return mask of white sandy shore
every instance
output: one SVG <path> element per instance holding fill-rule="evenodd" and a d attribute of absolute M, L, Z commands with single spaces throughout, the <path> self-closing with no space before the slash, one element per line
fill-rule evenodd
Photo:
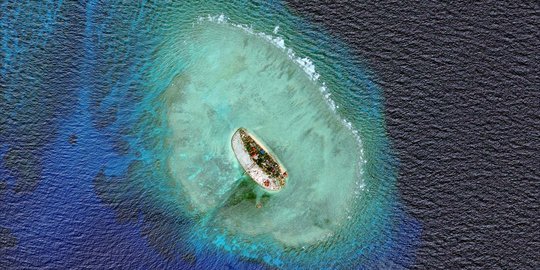
<path fill-rule="evenodd" d="M 277 191 L 281 189 L 281 187 L 279 184 L 279 180 L 266 174 L 251 158 L 249 154 L 246 150 L 242 141 L 239 130 L 237 130 L 231 139 L 231 143 L 232 147 L 237 159 L 246 172 L 250 175 L 250 177 L 262 187 L 267 190 L 272 191 Z M 270 183 L 269 186 L 265 186 L 263 182 L 268 179 Z M 262 146 L 258 141 L 256 142 Z M 253 136 L 251 137 L 255 140 Z M 266 151 L 268 149 L 263 149 Z"/>

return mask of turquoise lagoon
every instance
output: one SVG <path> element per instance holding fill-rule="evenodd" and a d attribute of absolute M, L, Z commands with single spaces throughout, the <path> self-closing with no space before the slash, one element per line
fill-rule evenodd
<path fill-rule="evenodd" d="M 381 93 L 368 75 L 366 66 L 353 56 L 342 42 L 293 14 L 281 3 L 255 3 L 234 2 L 198 5 L 174 4 L 132 6 L 135 20 L 125 33 L 118 34 L 122 39 L 108 41 L 118 45 L 124 42 L 136 44 L 121 53 L 127 59 L 133 58 L 129 73 L 130 87 L 117 87 L 105 97 L 102 105 L 119 104 L 117 112 L 121 140 L 127 145 L 122 159 L 125 165 L 122 176 L 118 178 L 118 165 L 109 164 L 95 182 L 95 189 L 101 199 L 116 211 L 120 222 L 134 221 L 133 213 L 141 213 L 143 217 L 141 236 L 154 248 L 170 259 L 177 258 L 192 263 L 194 268 L 234 266 L 238 268 L 255 267 L 304 268 L 359 268 L 402 267 L 410 264 L 418 236 L 418 226 L 403 210 L 396 189 L 397 163 L 391 152 L 385 132 Z M 244 175 L 230 148 L 230 138 L 238 127 L 245 127 L 263 139 L 286 166 L 290 175 L 287 186 L 280 193 L 262 196 L 262 209 L 255 208 L 257 187 Z M 122 21 L 110 20 L 102 24 L 113 29 Z M 128 104 L 124 99 L 126 95 L 137 95 L 137 102 Z M 97 24 L 91 35 L 104 30 Z M 96 38 L 107 41 L 108 36 L 96 34 Z M 126 10 L 124 6 L 114 6 L 119 10 Z"/>

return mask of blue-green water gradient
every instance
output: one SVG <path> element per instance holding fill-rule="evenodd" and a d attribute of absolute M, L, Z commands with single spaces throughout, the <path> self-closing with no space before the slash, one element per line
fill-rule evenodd
<path fill-rule="evenodd" d="M 28 119 L 35 115 L 37 125 L 14 125 L 11 132 L 2 132 L 2 172 L 5 176 L 4 213 L 21 212 L 26 217 L 16 221 L 7 215 L 0 222 L 18 240 L 16 245 L 5 250 L 5 263 L 12 264 L 22 256 L 37 266 L 53 262 L 58 266 L 89 265 L 115 265 L 126 268 L 144 265 L 148 267 L 232 268 L 400 268 L 411 264 L 419 235 L 419 225 L 404 212 L 396 190 L 397 162 L 392 154 L 385 132 L 381 93 L 358 58 L 350 54 L 345 44 L 291 12 L 282 2 L 227 2 L 127 2 L 107 3 L 88 1 L 84 5 L 56 2 L 39 5 L 5 4 L 6 16 L 2 17 L 3 38 L 2 83 L 7 86 L 2 94 L 2 107 L 16 105 L 2 119 Z M 254 208 L 253 188 L 242 175 L 230 152 L 228 138 L 240 125 L 249 128 L 270 144 L 291 173 L 289 185 L 280 194 L 263 197 L 263 209 Z M 35 239 L 36 233 L 42 241 L 55 243 L 56 254 L 45 260 L 24 251 L 35 250 L 34 254 L 48 253 Z M 22 14 L 36 14 L 44 22 L 15 23 L 26 19 Z M 14 165 L 17 159 L 27 160 L 25 167 Z M 20 33 L 35 28 L 27 38 Z M 25 144 L 39 142 L 29 151 Z M 42 67 L 35 70 L 23 68 L 32 65 Z M 11 141 L 15 134 L 27 134 Z M 20 171 L 32 174 L 25 178 Z"/>

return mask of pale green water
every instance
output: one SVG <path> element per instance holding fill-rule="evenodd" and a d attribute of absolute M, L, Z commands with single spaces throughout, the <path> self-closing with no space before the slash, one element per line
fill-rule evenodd
<path fill-rule="evenodd" d="M 163 57 L 172 62 L 178 61 L 187 62 L 186 68 L 176 76 L 161 97 L 170 130 L 168 144 L 171 151 L 168 165 L 173 180 L 178 187 L 178 195 L 186 199 L 192 212 L 209 218 L 214 225 L 245 236 L 269 236 L 288 246 L 298 246 L 312 244 L 331 236 L 346 223 L 362 181 L 360 174 L 360 144 L 352 132 L 331 109 L 320 90 L 321 85 L 309 77 L 299 65 L 290 59 L 286 51 L 277 47 L 261 36 L 247 32 L 235 26 L 213 22 L 201 21 L 192 25 L 192 29 L 181 39 L 176 40 L 177 47 L 169 49 Z M 290 176 L 286 187 L 281 192 L 263 199 L 263 208 L 257 210 L 253 199 L 226 200 L 230 197 L 242 197 L 251 192 L 251 188 L 238 187 L 242 171 L 231 150 L 230 139 L 234 131 L 240 127 L 244 127 L 253 132 L 267 143 L 287 168 Z"/>

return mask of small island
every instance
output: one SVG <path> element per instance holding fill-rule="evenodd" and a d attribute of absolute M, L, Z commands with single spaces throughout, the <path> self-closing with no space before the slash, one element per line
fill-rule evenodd
<path fill-rule="evenodd" d="M 288 174 L 284 167 L 280 164 L 279 160 L 270 153 L 267 146 L 266 148 L 256 137 L 251 134 L 244 128 L 239 128 L 233 135 L 231 141 L 231 145 L 237 159 L 243 168 L 250 177 L 265 190 L 272 192 L 278 191 L 285 185 Z"/>

